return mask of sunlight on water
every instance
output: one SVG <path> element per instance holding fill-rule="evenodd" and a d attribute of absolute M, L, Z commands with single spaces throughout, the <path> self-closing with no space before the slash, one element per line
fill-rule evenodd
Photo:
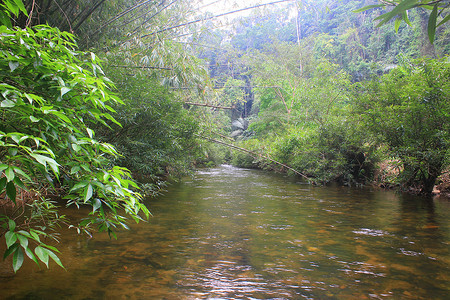
<path fill-rule="evenodd" d="M 450 231 L 450 203 L 446 200 L 427 201 L 423 199 L 370 189 L 352 189 L 340 187 L 316 187 L 297 182 L 290 178 L 261 171 L 222 166 L 218 168 L 199 171 L 194 178 L 171 187 L 168 194 L 158 199 L 147 200 L 154 217 L 149 222 L 132 225 L 130 232 L 120 232 L 118 240 L 109 240 L 106 235 L 98 234 L 91 240 L 66 231 L 59 246 L 67 272 L 53 265 L 50 270 L 38 269 L 29 262 L 16 275 L 6 266 L 0 272 L 1 299 L 445 299 L 450 293 L 450 255 L 449 251 Z M 79 212 L 73 211 L 71 217 L 77 217 Z"/>

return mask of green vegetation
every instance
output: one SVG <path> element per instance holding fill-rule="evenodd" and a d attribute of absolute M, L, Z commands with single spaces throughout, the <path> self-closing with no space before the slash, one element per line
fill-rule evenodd
<path fill-rule="evenodd" d="M 401 163 L 400 183 L 405 187 L 411 187 L 426 194 L 431 194 L 437 178 L 448 165 L 450 156 L 450 127 L 449 123 L 450 111 L 450 67 L 448 61 L 426 61 L 420 60 L 412 63 L 408 62 L 385 75 L 379 80 L 374 80 L 367 84 L 361 85 L 355 94 L 357 111 L 367 132 L 371 132 L 379 143 L 389 146 L 389 153 Z"/>
<path fill-rule="evenodd" d="M 44 194 L 60 194 L 68 206 L 90 205 L 93 211 L 78 224 L 78 230 L 87 230 L 94 226 L 115 236 L 114 230 L 117 226 L 126 228 L 123 211 L 137 221 L 141 219 L 140 212 L 148 218 L 149 212 L 141 202 L 141 195 L 134 190 L 138 186 L 130 178 L 130 173 L 127 169 L 111 164 L 113 158 L 119 155 L 112 144 L 97 141 L 92 126 L 107 125 L 107 121 L 119 124 L 110 114 L 115 112 L 110 105 L 122 102 L 108 90 L 113 84 L 104 74 L 95 54 L 77 51 L 72 34 L 42 25 L 32 29 L 8 28 L 5 23 L 0 28 L 2 38 L 0 47 L 1 81 L 0 169 L 2 173 L 0 181 L 0 191 L 5 197 L 0 201 L 6 212 L 0 216 L 2 229 L 1 234 L 5 237 L 7 249 L 3 257 L 13 256 L 13 267 L 16 272 L 21 267 L 25 254 L 37 263 L 39 259 L 48 266 L 49 258 L 62 265 L 55 253 L 57 249 L 43 241 L 59 223 L 67 221 L 56 209 L 55 202 L 49 200 Z"/>
<path fill-rule="evenodd" d="M 127 228 L 126 215 L 137 221 L 150 215 L 142 200 L 143 195 L 156 195 L 166 180 L 189 174 L 195 167 L 229 162 L 239 166 L 264 168 L 300 175 L 315 183 L 339 182 L 346 185 L 378 183 L 430 195 L 438 178 L 449 166 L 450 86 L 448 60 L 450 35 L 446 1 L 428 1 L 397 1 L 364 7 L 367 1 L 301 1 L 240 18 L 229 28 L 214 28 L 213 18 L 203 27 L 193 1 L 178 1 L 165 4 L 148 1 L 136 3 L 126 0 L 109 2 L 69 1 L 61 8 L 56 2 L 5 0 L 0 8 L 0 93 L 0 204 L 4 209 L 0 216 L 0 236 L 5 237 L 7 249 L 4 257 L 12 256 L 14 272 L 20 268 L 26 255 L 37 263 L 48 264 L 50 258 L 62 266 L 50 241 L 61 224 L 75 227 L 79 232 L 106 231 L 113 237 L 115 228 Z M 64 205 L 93 208 L 84 220 L 67 220 L 62 214 Z M 395 171 L 384 177 L 380 165 L 390 165 Z M 399 16 L 391 26 L 377 26 L 376 20 L 383 24 Z"/>

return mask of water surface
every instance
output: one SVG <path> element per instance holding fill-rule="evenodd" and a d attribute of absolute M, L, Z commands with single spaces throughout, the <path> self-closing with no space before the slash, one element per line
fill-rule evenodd
<path fill-rule="evenodd" d="M 62 235 L 59 247 L 67 272 L 53 264 L 50 270 L 37 268 L 29 262 L 14 277 L 9 270 L 0 271 L 0 298 L 5 299 L 337 299 L 447 299 L 450 294 L 450 203 L 446 200 L 428 201 L 422 198 L 407 196 L 379 190 L 338 187 L 314 187 L 277 174 L 226 166 L 198 172 L 195 177 L 170 187 L 167 194 L 148 203 L 153 215 L 149 222 L 131 226 L 130 232 L 119 232 L 119 240 L 111 240 L 105 235 L 97 233 L 92 240 L 66 232 Z M 80 212 L 72 211 L 73 217 Z"/>

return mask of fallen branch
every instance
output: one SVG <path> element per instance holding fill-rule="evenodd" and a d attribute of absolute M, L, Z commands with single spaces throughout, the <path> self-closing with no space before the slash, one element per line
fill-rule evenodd
<path fill-rule="evenodd" d="M 304 178 L 309 182 L 313 182 L 311 178 L 287 165 L 277 161 L 267 156 L 253 152 L 253 151 L 243 148 L 230 144 L 211 138 L 198 135 L 196 135 L 197 137 L 219 144 L 229 147 L 242 152 L 245 152 L 251 155 L 255 158 L 258 157 L 266 159 L 272 162 L 292 171 L 296 174 L 303 177 Z"/>

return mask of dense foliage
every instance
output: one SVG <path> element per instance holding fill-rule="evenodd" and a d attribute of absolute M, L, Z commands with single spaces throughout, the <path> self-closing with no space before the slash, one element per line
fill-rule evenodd
<path fill-rule="evenodd" d="M 231 160 L 235 165 L 282 169 L 286 169 L 283 165 L 292 167 L 315 182 L 337 181 L 348 184 L 367 182 L 378 179 L 382 185 L 400 185 L 407 189 L 429 194 L 439 176 L 447 166 L 448 128 L 439 124 L 449 123 L 446 102 L 449 87 L 445 84 L 448 60 L 430 61 L 422 69 L 412 62 L 415 58 L 444 56 L 449 53 L 448 13 L 444 1 L 431 2 L 432 6 L 423 5 L 426 1 L 396 1 L 380 4 L 374 1 L 306 1 L 261 15 L 245 16 L 234 31 L 217 34 L 211 40 L 217 48 L 204 50 L 199 54 L 210 61 L 210 72 L 217 84 L 246 77 L 253 89 L 249 115 L 241 109 L 230 114 L 232 126 L 242 116 L 251 124 L 238 139 L 238 146 L 253 150 L 254 154 L 233 152 Z M 439 105 L 422 107 L 405 100 L 395 110 L 403 109 L 405 118 L 411 118 L 412 109 L 423 118 L 424 128 L 417 128 L 409 121 L 387 114 L 390 108 L 380 105 L 392 98 L 400 99 L 409 93 L 416 101 L 427 101 L 431 92 Z M 386 170 L 378 170 L 388 164 L 394 171 L 391 177 L 379 176 Z M 375 109 L 362 108 L 362 103 L 381 104 Z M 389 26 L 380 26 L 399 15 L 403 17 Z M 400 73 L 405 75 L 396 81 L 389 79 Z M 270 163 L 263 155 L 267 155 L 280 164 Z M 368 117 L 374 115 L 377 110 L 377 121 Z M 432 36 L 426 24 L 431 25 Z M 225 42 L 228 35 L 231 42 Z M 400 98 L 395 92 L 402 93 Z"/>
<path fill-rule="evenodd" d="M 358 89 L 355 95 L 357 110 L 368 131 L 373 133 L 379 142 L 387 144 L 394 158 L 398 158 L 401 165 L 401 174 L 400 183 L 407 187 L 412 187 L 425 193 L 431 193 L 437 178 L 449 163 L 450 135 L 450 67 L 448 61 L 425 61 L 421 60 L 413 63 L 407 62 L 383 77 L 379 80 L 374 80 Z"/>
<path fill-rule="evenodd" d="M 46 239 L 60 222 L 67 222 L 53 199 L 61 195 L 59 203 L 92 207 L 92 212 L 76 226 L 79 232 L 94 226 L 113 235 L 115 227 L 126 227 L 124 212 L 137 220 L 150 213 L 141 201 L 138 187 L 145 187 L 144 193 L 156 193 L 162 180 L 188 173 L 194 165 L 211 164 L 228 161 L 240 166 L 266 168 L 292 172 L 316 183 L 336 181 L 346 184 L 368 183 L 377 178 L 381 164 L 393 165 L 395 171 L 383 183 L 430 193 L 438 177 L 449 165 L 449 60 L 413 60 L 422 57 L 437 58 L 450 54 L 447 1 L 391 1 L 309 0 L 289 2 L 235 20 L 233 26 L 222 28 L 208 12 L 205 19 L 198 10 L 196 1 L 66 1 L 63 6 L 54 1 L 5 0 L 0 6 L 0 65 L 0 118 L 0 204 L 5 208 L 0 220 L 7 247 L 5 257 L 12 256 L 14 271 L 21 267 L 25 254 L 34 261 L 48 264 L 49 258 L 62 265 Z M 96 53 L 79 51 L 74 40 L 85 49 L 91 49 Z M 139 185 L 131 179 L 131 174 L 144 183 Z M 234 151 L 222 149 L 219 145 L 229 145 Z M 377 26 L 396 19 L 391 26 Z"/>
<path fill-rule="evenodd" d="M 140 201 L 141 196 L 132 189 L 138 187 L 131 179 L 127 169 L 111 164 L 111 159 L 119 154 L 111 144 L 96 141 L 93 126 L 105 125 L 109 122 L 118 123 L 111 115 L 114 111 L 111 106 L 122 101 L 109 91 L 112 84 L 104 74 L 95 54 L 77 51 L 71 34 L 43 25 L 29 29 L 9 28 L 1 25 L 0 62 L 1 67 L 0 80 L 0 110 L 1 114 L 0 137 L 0 191 L 4 196 L 0 202 L 5 212 L 0 215 L 1 225 L 1 235 L 5 235 L 7 248 L 4 256 L 13 255 L 14 271 L 20 268 L 25 254 L 37 263 L 38 259 L 48 265 L 49 257 L 61 264 L 55 253 L 56 249 L 44 242 L 48 229 L 54 228 L 61 216 L 55 209 L 56 202 L 49 201 L 49 194 L 63 195 L 67 205 L 90 205 L 93 211 L 79 224 L 79 229 L 87 230 L 94 226 L 113 235 L 116 227 L 126 227 L 122 211 L 139 221 L 141 212 L 148 217 L 149 211 Z"/>
<path fill-rule="evenodd" d="M 149 184 L 156 183 L 168 177 L 178 177 L 184 175 L 192 168 L 191 164 L 197 156 L 198 148 L 194 136 L 198 129 L 198 121 L 184 109 L 181 102 L 175 99 L 175 95 L 166 88 L 160 85 L 156 79 L 138 73 L 131 75 L 128 72 L 111 72 L 113 81 L 120 87 L 118 92 L 125 105 L 118 105 L 115 116 L 122 126 L 112 124 L 112 129 L 99 131 L 102 139 L 114 144 L 122 155 L 116 158 L 116 163 L 130 169 L 135 177 Z M 152 192 L 152 189 L 146 191 Z"/>

